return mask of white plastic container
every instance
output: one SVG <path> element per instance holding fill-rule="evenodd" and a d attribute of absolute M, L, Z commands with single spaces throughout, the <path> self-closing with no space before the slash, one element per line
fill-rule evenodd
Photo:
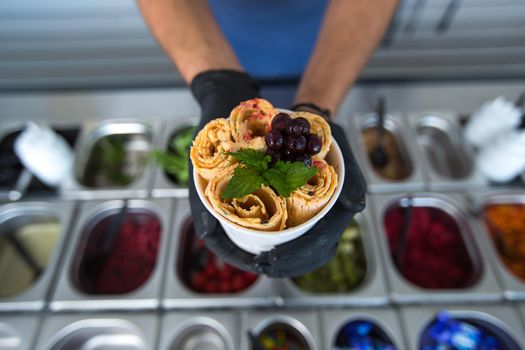
<path fill-rule="evenodd" d="M 503 183 L 511 181 L 525 171 L 525 130 L 515 130 L 503 134 L 491 144 L 484 147 L 477 156 L 476 163 L 481 173 L 491 181 Z"/>
<path fill-rule="evenodd" d="M 264 251 L 269 251 L 277 245 L 290 241 L 300 236 L 305 233 L 315 225 L 320 219 L 324 217 L 333 206 L 337 200 L 341 192 L 344 180 L 345 172 L 344 162 L 340 148 L 332 136 L 332 142 L 330 150 L 326 157 L 327 163 L 333 166 L 338 176 L 338 184 L 332 197 L 323 209 L 312 218 L 300 225 L 280 231 L 266 232 L 246 228 L 239 225 L 235 224 L 216 212 L 204 194 L 205 188 L 203 183 L 199 181 L 200 177 L 194 168 L 193 173 L 195 186 L 200 199 L 208 210 L 221 224 L 229 238 L 240 248 L 252 254 L 258 254 Z"/>
<path fill-rule="evenodd" d="M 479 110 L 474 113 L 465 127 L 465 138 L 467 142 L 479 148 L 488 145 L 496 139 L 502 134 L 516 128 L 520 124 L 521 113 L 520 109 L 511 102 L 500 96 L 493 101 L 489 101 L 482 105 Z"/>

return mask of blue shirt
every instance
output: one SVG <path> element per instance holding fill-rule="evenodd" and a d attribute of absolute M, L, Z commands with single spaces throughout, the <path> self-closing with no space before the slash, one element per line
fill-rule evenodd
<path fill-rule="evenodd" d="M 295 78 L 301 75 L 306 65 L 315 43 L 326 7 L 326 0 L 209 0 L 210 6 L 215 17 L 246 71 L 260 79 L 278 79 Z"/>

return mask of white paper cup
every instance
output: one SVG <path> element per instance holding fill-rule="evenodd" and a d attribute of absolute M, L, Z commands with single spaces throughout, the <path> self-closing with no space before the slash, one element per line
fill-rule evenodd
<path fill-rule="evenodd" d="M 338 176 L 338 184 L 332 197 L 322 210 L 312 218 L 300 225 L 280 231 L 259 231 L 243 227 L 228 220 L 217 212 L 212 206 L 204 194 L 206 183 L 194 169 L 193 172 L 195 186 L 198 194 L 201 200 L 207 209 L 220 223 L 228 237 L 240 248 L 252 254 L 258 254 L 264 251 L 269 251 L 277 245 L 290 241 L 300 236 L 308 231 L 316 223 L 325 216 L 335 203 L 339 196 L 343 185 L 345 173 L 344 162 L 341 151 L 334 138 L 332 136 L 332 143 L 329 151 L 325 159 L 327 163 L 333 166 L 335 171 Z"/>

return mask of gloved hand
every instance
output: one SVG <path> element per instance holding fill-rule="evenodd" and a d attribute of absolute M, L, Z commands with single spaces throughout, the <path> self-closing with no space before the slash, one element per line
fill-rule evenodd
<path fill-rule="evenodd" d="M 325 264 L 334 256 L 337 246 L 337 242 L 354 215 L 365 208 L 365 184 L 342 128 L 334 123 L 330 123 L 332 133 L 343 153 L 346 173 L 341 194 L 334 206 L 316 225 L 305 234 L 293 240 L 277 246 L 269 252 L 264 252 L 256 256 L 237 247 L 227 236 L 218 221 L 209 213 L 200 200 L 193 184 L 193 168 L 190 160 L 190 176 L 189 183 L 190 205 L 197 236 L 203 240 L 211 251 L 233 265 L 245 270 L 277 278 L 299 276 Z M 259 96 L 257 84 L 247 74 L 234 71 L 211 71 L 199 74 L 193 81 L 191 87 L 192 92 L 202 108 L 202 117 L 198 130 L 202 129 L 209 121 L 217 117 L 227 117 L 232 109 L 241 102 Z"/>

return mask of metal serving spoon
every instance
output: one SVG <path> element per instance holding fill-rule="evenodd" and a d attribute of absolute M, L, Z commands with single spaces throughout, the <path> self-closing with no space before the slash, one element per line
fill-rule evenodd
<path fill-rule="evenodd" d="M 379 97 L 377 109 L 378 121 L 377 127 L 379 131 L 378 139 L 378 143 L 372 150 L 369 154 L 370 161 L 374 167 L 381 168 L 385 167 L 389 163 L 389 158 L 384 146 L 385 132 L 384 120 L 385 114 L 385 102 L 383 97 Z"/>

